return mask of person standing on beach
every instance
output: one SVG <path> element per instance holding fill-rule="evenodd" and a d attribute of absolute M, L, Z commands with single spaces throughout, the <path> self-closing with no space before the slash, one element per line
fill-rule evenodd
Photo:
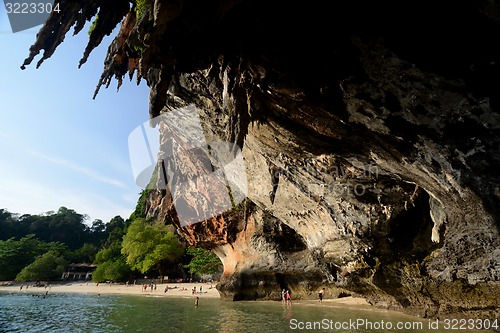
<path fill-rule="evenodd" d="M 284 289 L 283 288 L 281 294 L 282 304 L 286 304 L 286 290 Z"/>
<path fill-rule="evenodd" d="M 199 297 L 196 297 L 195 303 L 195 307 L 198 307 L 199 303 Z"/>
<path fill-rule="evenodd" d="M 319 302 L 322 303 L 324 296 L 325 290 L 323 287 L 319 292 Z"/>
<path fill-rule="evenodd" d="M 287 305 L 291 305 L 292 304 L 290 292 L 287 289 L 286 292 L 285 296 L 286 300 L 286 303 Z"/>

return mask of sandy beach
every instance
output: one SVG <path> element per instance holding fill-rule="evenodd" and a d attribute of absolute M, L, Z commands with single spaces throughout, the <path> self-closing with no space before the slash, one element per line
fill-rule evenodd
<path fill-rule="evenodd" d="M 93 294 L 109 294 L 168 297 L 190 297 L 211 298 L 219 298 L 220 294 L 215 287 L 215 284 L 205 283 L 169 283 L 157 284 L 155 289 L 151 289 L 149 284 L 145 291 L 142 284 L 130 285 L 115 283 L 103 283 L 97 284 L 93 282 L 80 282 L 54 283 L 47 287 L 35 287 L 31 283 L 27 289 L 26 284 L 16 282 L 8 285 L 0 285 L 0 291 L 12 293 L 30 293 L 34 294 L 38 293 L 42 294 L 47 292 L 52 293 L 70 293 Z M 374 308 L 361 298 L 349 297 L 330 299 L 326 297 L 321 304 L 318 300 L 294 300 L 293 304 L 329 306 L 338 307 Z M 197 294 L 191 293 L 194 287 L 196 287 Z M 168 286 L 168 292 L 164 291 Z M 200 293 L 200 287 L 202 288 Z"/>
<path fill-rule="evenodd" d="M 215 284 L 205 283 L 171 283 L 157 284 L 156 289 L 152 289 L 148 286 L 146 290 L 143 289 L 143 285 L 138 284 L 134 285 L 101 283 L 97 284 L 93 282 L 71 282 L 69 283 L 54 283 L 47 287 L 35 287 L 31 283 L 27 289 L 26 286 L 28 284 L 16 283 L 9 285 L 0 285 L 0 291 L 15 293 L 71 293 L 94 294 L 111 294 L 152 296 L 181 297 L 219 298 L 219 293 L 215 287 Z M 196 287 L 197 294 L 191 293 L 194 287 Z M 168 291 L 165 291 L 168 285 Z"/>

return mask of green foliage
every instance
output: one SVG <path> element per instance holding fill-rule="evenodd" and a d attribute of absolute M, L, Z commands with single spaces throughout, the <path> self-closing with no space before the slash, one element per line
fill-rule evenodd
<path fill-rule="evenodd" d="M 37 256 L 39 256 L 47 252 L 52 250 L 58 253 L 65 252 L 66 246 L 60 243 L 47 243 L 38 239 L 33 235 L 29 235 L 18 240 L 13 238 L 5 241 L 0 241 L 0 280 L 13 280 L 19 272 L 27 265 L 33 262 Z"/>
<path fill-rule="evenodd" d="M 122 256 L 121 253 L 121 243 L 120 241 L 116 241 L 111 243 L 107 246 L 102 248 L 96 255 L 94 261 L 94 263 L 98 264 L 103 263 L 107 261 L 114 260 Z"/>
<path fill-rule="evenodd" d="M 74 251 L 68 252 L 65 256 L 68 261 L 75 263 L 90 263 L 94 261 L 95 257 L 99 250 L 99 248 L 94 244 L 89 243 L 85 243 L 82 247 Z"/>
<path fill-rule="evenodd" d="M 112 245 L 110 244 L 119 243 L 121 247 L 121 244 L 122 240 L 125 233 L 124 229 L 122 229 L 116 228 L 118 229 L 113 229 L 110 233 L 106 242 L 105 241 L 105 246 L 107 247 Z"/>
<path fill-rule="evenodd" d="M 97 267 L 92 276 L 93 282 L 99 282 L 112 281 L 116 282 L 128 280 L 131 274 L 131 267 L 126 263 L 122 253 L 121 255 L 122 239 L 124 234 L 125 222 L 121 217 L 118 216 L 114 218 L 107 224 L 106 229 L 108 233 L 108 237 L 102 248 L 96 254 L 94 261 Z"/>
<path fill-rule="evenodd" d="M 62 206 L 57 212 L 53 211 L 38 215 L 19 215 L 10 213 L 4 209 L 0 209 L 0 280 L 12 280 L 20 273 L 23 268 L 34 262 L 37 257 L 51 250 L 58 252 L 69 262 L 104 262 L 122 257 L 121 252 L 121 243 L 126 223 L 120 216 L 116 216 L 107 224 L 100 220 L 95 220 L 90 227 L 85 223 L 87 216 Z M 99 253 L 99 259 L 96 258 Z"/>
<path fill-rule="evenodd" d="M 140 20 L 148 8 L 152 7 L 153 4 L 153 0 L 136 0 L 135 3 L 135 8 L 137 20 Z"/>
<path fill-rule="evenodd" d="M 17 230 L 19 226 L 19 219 L 13 214 L 4 209 L 0 209 L 0 228 L 1 232 L 0 236 L 0 240 L 4 240 L 9 239 L 9 238 L 18 236 L 18 230 Z"/>
<path fill-rule="evenodd" d="M 39 239 L 46 242 L 61 242 L 66 244 L 72 251 L 82 247 L 89 237 L 89 227 L 84 223 L 88 216 L 79 214 L 72 210 L 62 206 L 56 213 L 51 212 L 41 215 L 32 215 L 26 214 L 19 217 L 11 215 L 9 218 L 4 210 L 0 216 L 0 231 L 1 229 L 0 239 L 5 240 L 14 237 L 18 239 L 33 233 Z"/>
<path fill-rule="evenodd" d="M 134 51 L 135 51 L 142 54 L 142 53 L 144 50 L 144 46 L 134 45 L 132 46 L 134 47 L 132 47 Z"/>
<path fill-rule="evenodd" d="M 146 201 L 148 197 L 151 192 L 151 190 L 147 189 L 141 191 L 136 207 L 134 211 L 131 215 L 129 219 L 133 221 L 140 218 L 144 218 L 146 213 Z"/>
<path fill-rule="evenodd" d="M 84 246 L 85 242 L 100 248 L 113 230 L 118 228 L 123 229 L 125 225 L 125 221 L 119 216 L 115 216 L 107 224 L 100 220 L 94 220 L 90 228 L 86 223 L 87 216 L 76 212 L 65 207 L 61 207 L 57 212 L 49 212 L 39 215 L 31 215 L 27 214 L 19 216 L 2 209 L 0 211 L 0 240 L 6 240 L 12 238 L 19 239 L 33 233 L 39 239 L 46 242 L 60 242 L 66 244 L 71 251 L 76 251 Z"/>
<path fill-rule="evenodd" d="M 106 225 L 106 229 L 105 229 L 108 235 L 113 232 L 113 231 L 119 229 L 117 230 L 123 231 L 125 227 L 126 224 L 124 220 L 121 216 L 114 216 Z"/>
<path fill-rule="evenodd" d="M 27 281 L 48 280 L 52 280 L 57 278 L 61 276 L 65 269 L 67 263 L 60 253 L 54 250 L 50 250 L 41 256 L 37 257 L 35 261 L 27 266 L 23 268 L 16 278 L 17 281 Z"/>
<path fill-rule="evenodd" d="M 187 249 L 187 254 L 192 256 L 192 258 L 188 265 L 184 267 L 189 268 L 189 272 L 198 276 L 208 274 L 215 274 L 222 271 L 222 264 L 219 258 L 211 251 L 200 248 L 195 248 L 191 247 Z"/>
<path fill-rule="evenodd" d="M 162 269 L 165 265 L 174 263 L 180 259 L 184 253 L 184 248 L 178 239 L 173 230 L 164 225 L 152 225 L 144 219 L 137 219 L 130 224 L 123 240 L 121 253 L 126 256 L 126 262 L 134 269 L 136 269 L 142 273 L 155 269 L 162 275 Z"/>
<path fill-rule="evenodd" d="M 88 35 L 90 36 L 94 30 L 97 24 L 99 17 L 97 14 L 92 22 L 90 28 L 89 26 Z"/>
<path fill-rule="evenodd" d="M 119 282 L 128 280 L 131 274 L 131 270 L 129 265 L 125 261 L 123 257 L 119 257 L 114 260 L 109 260 L 99 264 L 95 271 L 93 272 L 92 279 L 95 282 L 103 282 L 108 281 Z"/>
<path fill-rule="evenodd" d="M 107 261 L 111 261 L 116 260 L 122 256 L 121 251 L 122 244 L 122 240 L 124 233 L 124 224 L 123 218 L 119 223 L 113 222 L 115 218 L 110 221 L 111 226 L 108 226 L 109 234 L 107 239 L 103 246 L 95 256 L 94 263 L 98 264 L 103 263 Z"/>

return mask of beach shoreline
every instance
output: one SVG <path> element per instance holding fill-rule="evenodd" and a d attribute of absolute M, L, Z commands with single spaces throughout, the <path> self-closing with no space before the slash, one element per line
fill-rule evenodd
<path fill-rule="evenodd" d="M 220 295 L 214 283 L 166 283 L 156 284 L 156 288 L 151 289 L 151 284 L 142 284 L 102 283 L 78 281 L 74 282 L 54 282 L 46 286 L 38 287 L 33 286 L 33 283 L 9 282 L 0 282 L 0 292 L 32 294 L 61 293 L 95 294 L 106 295 L 127 295 L 144 296 L 167 297 L 178 297 L 182 298 L 189 297 L 212 298 L 219 299 Z M 332 306 L 333 307 L 340 306 L 344 307 L 349 306 L 360 308 L 374 309 L 375 308 L 363 299 L 349 296 L 342 298 L 325 298 L 321 304 L 318 300 L 293 300 L 293 304 L 304 305 Z M 267 300 L 263 302 L 280 302 Z M 197 292 L 193 295 L 194 286 Z M 164 291 L 168 285 L 168 292 Z M 201 294 L 200 291 L 200 286 L 202 289 Z M 143 286 L 147 286 L 146 290 Z"/>
<path fill-rule="evenodd" d="M 215 284 L 205 283 L 172 283 L 152 284 L 153 288 L 151 288 L 151 284 L 139 284 L 107 283 L 84 282 L 81 281 L 77 282 L 57 282 L 51 283 L 46 286 L 36 287 L 31 283 L 21 283 L 17 282 L 9 284 L 0 285 L 0 292 L 34 294 L 57 293 L 73 293 L 88 294 L 111 295 L 131 295 L 144 296 L 179 297 L 220 298 L 220 294 L 215 287 Z M 196 288 L 196 293 L 192 293 L 195 286 Z M 166 287 L 169 288 L 165 293 Z M 148 288 L 144 289 L 145 285 Z"/>
<path fill-rule="evenodd" d="M 134 285 L 132 284 L 128 285 L 121 283 L 107 283 L 81 282 L 54 282 L 46 287 L 34 287 L 32 282 L 27 290 L 26 283 L 14 282 L 6 286 L 6 282 L 0 282 L 0 292 L 5 292 L 15 294 L 38 295 L 64 293 L 103 295 L 156 297 L 175 298 L 181 298 L 220 299 L 220 295 L 214 283 L 168 283 L 156 284 L 156 289 L 151 290 L 150 284 L 146 284 L 148 287 L 146 291 L 143 290 L 144 285 L 138 284 Z M 369 304 L 364 298 L 348 296 L 340 298 L 324 298 L 322 302 L 311 299 L 306 300 L 302 299 L 292 300 L 292 306 L 314 306 L 383 312 L 406 316 L 409 318 L 422 319 L 418 317 L 407 315 L 399 311 L 380 308 Z M 261 302 L 281 304 L 280 300 L 257 300 L 248 302 Z M 195 286 L 198 293 L 193 294 L 192 291 Z M 165 290 L 166 286 L 170 287 L 166 293 Z M 200 293 L 200 287 L 202 287 L 202 292 Z"/>

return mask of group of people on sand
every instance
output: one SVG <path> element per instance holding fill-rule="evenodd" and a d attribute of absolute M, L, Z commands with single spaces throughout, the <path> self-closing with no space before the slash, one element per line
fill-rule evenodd
<path fill-rule="evenodd" d="M 281 293 L 282 299 L 282 304 L 289 305 L 293 304 L 292 303 L 290 292 L 289 290 L 283 289 Z"/>
<path fill-rule="evenodd" d="M 166 293 L 169 291 L 167 290 L 174 289 L 178 289 L 178 286 L 169 287 L 167 284 L 164 289 L 164 293 Z M 178 290 L 181 291 L 187 291 L 187 289 L 188 288 L 182 287 Z"/>
<path fill-rule="evenodd" d="M 47 292 L 52 288 L 51 284 L 43 284 L 45 285 L 35 283 L 34 285 L 31 285 L 31 287 L 41 287 L 43 286 Z M 24 290 L 22 289 L 28 290 L 30 286 L 29 284 L 23 285 L 25 284 L 21 284 L 20 287 L 20 291 Z"/>
<path fill-rule="evenodd" d="M 150 288 L 151 293 L 152 291 L 157 289 L 157 285 L 153 283 L 149 284 L 149 285 L 147 284 L 143 284 L 142 286 L 142 290 L 140 291 L 144 292 L 147 292 L 147 289 Z"/>
<path fill-rule="evenodd" d="M 206 293 L 208 292 L 203 292 L 203 286 L 200 286 L 197 292 L 197 288 L 195 285 L 192 290 L 192 295 Z"/>
<path fill-rule="evenodd" d="M 285 289 L 282 289 L 281 295 L 282 303 L 283 304 L 287 305 L 291 305 L 292 303 L 290 291 Z M 319 302 L 322 303 L 325 295 L 325 288 L 322 288 L 318 293 Z"/>

